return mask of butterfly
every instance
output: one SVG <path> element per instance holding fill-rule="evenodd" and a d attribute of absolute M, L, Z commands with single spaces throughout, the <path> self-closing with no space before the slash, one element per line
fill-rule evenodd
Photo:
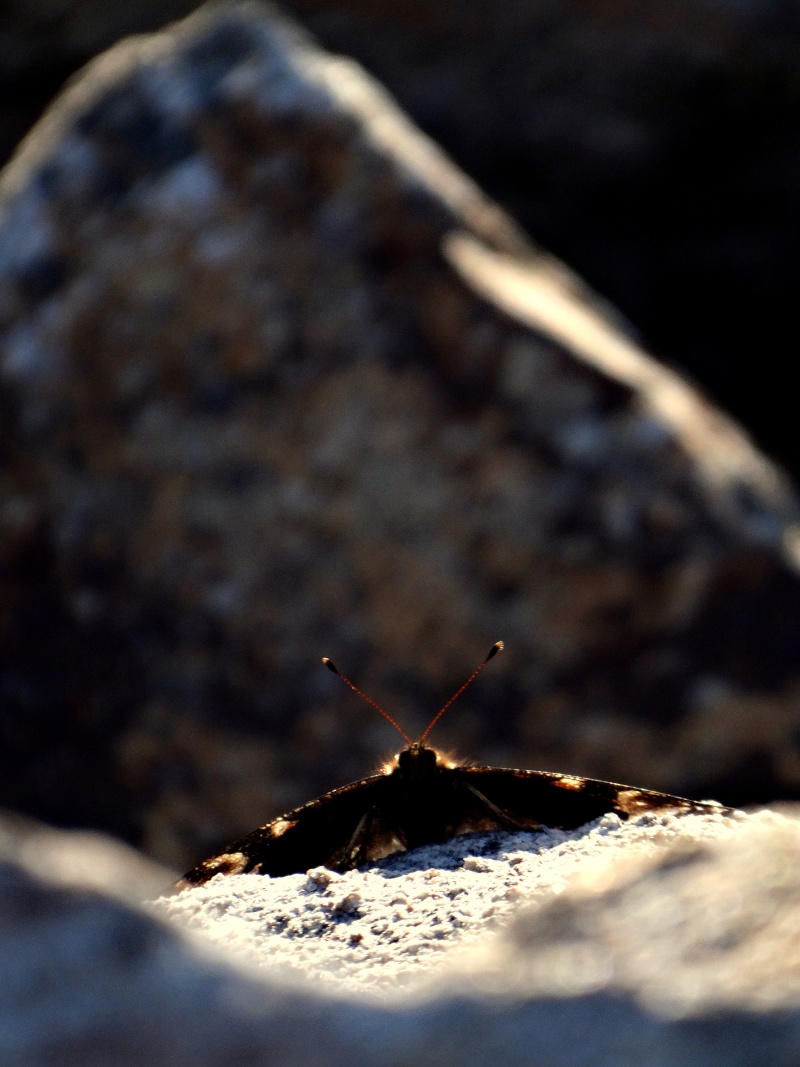
<path fill-rule="evenodd" d="M 436 714 L 418 741 L 413 741 L 384 709 L 359 689 L 325 656 L 322 662 L 398 729 L 407 744 L 381 772 L 331 791 L 279 817 L 239 839 L 187 872 L 177 887 L 203 884 L 217 874 L 255 873 L 277 876 L 300 873 L 321 864 L 340 873 L 399 852 L 446 841 L 466 832 L 497 830 L 575 829 L 609 812 L 627 818 L 649 812 L 711 813 L 726 810 L 714 801 L 699 801 L 595 779 L 543 771 L 477 766 L 452 762 L 425 741 L 440 718 L 504 645 L 498 640 L 476 670 Z"/>

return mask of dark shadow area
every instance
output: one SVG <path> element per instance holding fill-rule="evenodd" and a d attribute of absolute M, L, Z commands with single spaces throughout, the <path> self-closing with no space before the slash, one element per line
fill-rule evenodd
<path fill-rule="evenodd" d="M 412 871 L 433 868 L 452 871 L 460 868 L 467 857 L 499 859 L 501 853 L 511 850 L 518 851 L 529 851 L 534 854 L 540 854 L 561 845 L 564 841 L 551 838 L 549 828 L 543 827 L 541 832 L 529 831 L 481 831 L 459 835 L 439 845 L 427 845 L 419 849 L 397 852 L 379 861 L 363 865 L 365 869 L 378 869 L 388 878 L 401 877 Z M 570 831 L 571 839 L 588 834 L 595 825 L 596 820 L 576 831 Z M 523 843 L 529 838 L 528 848 Z"/>

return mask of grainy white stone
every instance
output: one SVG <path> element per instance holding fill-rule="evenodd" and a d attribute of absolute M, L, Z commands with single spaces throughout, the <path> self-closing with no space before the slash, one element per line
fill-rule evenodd
<path fill-rule="evenodd" d="M 477 943 L 500 924 L 507 922 L 521 903 L 547 899 L 562 892 L 574 877 L 593 878 L 602 886 L 622 860 L 656 855 L 671 840 L 695 844 L 722 839 L 738 829 L 740 817 L 721 813 L 708 816 L 649 815 L 625 823 L 612 813 L 576 831 L 544 830 L 539 833 L 485 833 L 466 835 L 445 844 L 396 855 L 373 867 L 338 874 L 321 867 L 304 874 L 273 878 L 253 874 L 217 876 L 207 883 L 158 900 L 154 906 L 167 917 L 184 923 L 272 974 L 311 978 L 318 989 L 323 984 L 358 995 L 367 990 L 394 996 L 400 987 L 410 992 L 430 983 L 452 949 Z"/>
<path fill-rule="evenodd" d="M 800 820 L 768 812 L 732 818 L 645 819 L 623 825 L 609 818 L 578 834 L 540 836 L 536 853 L 522 835 L 482 835 L 394 858 L 373 871 L 337 876 L 323 868 L 283 880 L 251 876 L 223 879 L 159 905 L 163 914 L 184 912 L 189 899 L 207 900 L 210 890 L 239 904 L 220 908 L 217 939 L 210 937 L 212 909 L 204 907 L 206 927 L 189 930 L 121 899 L 139 884 L 146 862 L 116 848 L 104 889 L 82 884 L 75 872 L 88 853 L 99 868 L 106 845 L 99 837 L 87 853 L 88 837 L 47 831 L 62 850 L 62 872 L 55 871 L 41 831 L 20 825 L 0 838 L 0 1058 L 4 1067 L 143 1067 L 151 1064 L 274 1067 L 450 1067 L 529 1067 L 530 1063 L 562 1067 L 788 1067 L 800 1060 L 800 983 L 796 949 L 800 894 Z M 254 954 L 278 893 L 289 908 L 305 897 L 326 902 L 327 934 L 306 930 L 286 939 L 303 966 L 263 968 Z M 446 903 L 461 914 L 465 929 L 451 923 L 441 951 L 411 959 L 408 950 Z M 333 981 L 320 979 L 327 960 L 345 958 L 345 948 L 329 933 L 362 929 L 368 958 Z M 384 907 L 375 887 L 393 887 L 396 930 L 409 935 L 395 947 L 377 948 L 386 931 L 364 931 L 364 919 Z M 377 968 L 406 979 L 374 988 Z M 461 876 L 468 888 L 453 898 L 441 891 Z M 242 922 L 250 922 L 249 945 L 242 935 Z M 512 901 L 500 898 L 505 877 Z M 261 893 L 260 916 L 251 906 Z M 273 947 L 281 934 L 266 934 Z"/>

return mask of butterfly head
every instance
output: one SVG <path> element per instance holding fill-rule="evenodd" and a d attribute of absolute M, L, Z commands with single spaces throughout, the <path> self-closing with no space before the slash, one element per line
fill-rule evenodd
<path fill-rule="evenodd" d="M 423 778 L 432 775 L 440 763 L 439 753 L 431 747 L 417 742 L 408 746 L 399 752 L 396 758 L 394 767 L 401 777 L 409 779 Z"/>

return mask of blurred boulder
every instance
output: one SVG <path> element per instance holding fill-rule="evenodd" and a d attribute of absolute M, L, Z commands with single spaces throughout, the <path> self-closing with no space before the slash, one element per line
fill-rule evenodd
<path fill-rule="evenodd" d="M 767 451 L 800 472 L 800 449 L 795 431 L 791 361 L 784 359 L 784 338 L 793 334 L 800 256 L 800 227 L 796 191 L 800 177 L 798 53 L 800 49 L 800 5 L 794 0 L 758 3 L 735 0 L 657 0 L 634 4 L 624 0 L 416 0 L 415 4 L 354 0 L 286 0 L 286 7 L 331 50 L 351 55 L 390 88 L 413 119 L 526 228 L 623 309 L 658 354 L 687 369 L 746 424 Z M 3 161 L 70 72 L 127 33 L 154 30 L 196 6 L 189 0 L 142 0 L 134 5 L 108 0 L 9 0 L 0 9 L 0 155 Z"/>
<path fill-rule="evenodd" d="M 390 88 L 413 119 L 538 240 L 566 260 L 636 323 L 651 350 L 685 369 L 743 422 L 765 450 L 800 474 L 800 446 L 796 432 L 792 362 L 784 357 L 785 338 L 793 334 L 800 269 L 800 217 L 796 192 L 800 178 L 800 86 L 796 66 L 800 47 L 800 4 L 795 0 L 761 3 L 750 0 L 580 0 L 418 0 L 414 5 L 354 0 L 286 0 L 286 7 L 317 34 L 325 47 L 351 55 Z"/>
<path fill-rule="evenodd" d="M 71 1065 L 117 1067 L 151 1064 L 212 1064 L 302 1062 L 279 1056 L 289 1032 L 300 1033 L 296 1016 L 281 1003 L 286 997 L 227 967 L 223 958 L 210 959 L 177 930 L 171 930 L 142 907 L 124 899 L 125 867 L 116 870 L 115 884 L 102 891 L 90 876 L 85 883 L 55 879 L 46 864 L 36 868 L 3 854 L 0 863 L 0 1057 L 5 1067 L 64 1067 Z M 145 860 L 130 865 L 127 875 L 135 880 Z M 80 850 L 73 850 L 72 864 L 81 864 Z M 72 850 L 69 843 L 61 842 L 64 855 Z"/>
<path fill-rule="evenodd" d="M 89 831 L 59 830 L 13 812 L 0 811 L 0 862 L 12 863 L 36 877 L 43 876 L 50 882 L 61 886 L 96 891 L 132 904 L 140 904 L 168 891 L 175 880 L 176 873 L 151 861 L 129 846 L 109 836 Z"/>
<path fill-rule="evenodd" d="M 0 180 L 0 450 L 0 803 L 62 823 L 112 829 L 177 868 L 315 793 L 366 773 L 400 739 L 316 663 L 324 651 L 415 735 L 498 636 L 509 648 L 441 725 L 434 739 L 477 761 L 585 773 L 734 802 L 800 795 L 800 591 L 796 500 L 781 476 L 729 420 L 635 346 L 609 309 L 562 265 L 533 248 L 513 223 L 416 130 L 354 63 L 328 56 L 270 7 L 236 3 L 204 10 L 166 32 L 118 45 L 88 68 L 31 133 Z"/>

